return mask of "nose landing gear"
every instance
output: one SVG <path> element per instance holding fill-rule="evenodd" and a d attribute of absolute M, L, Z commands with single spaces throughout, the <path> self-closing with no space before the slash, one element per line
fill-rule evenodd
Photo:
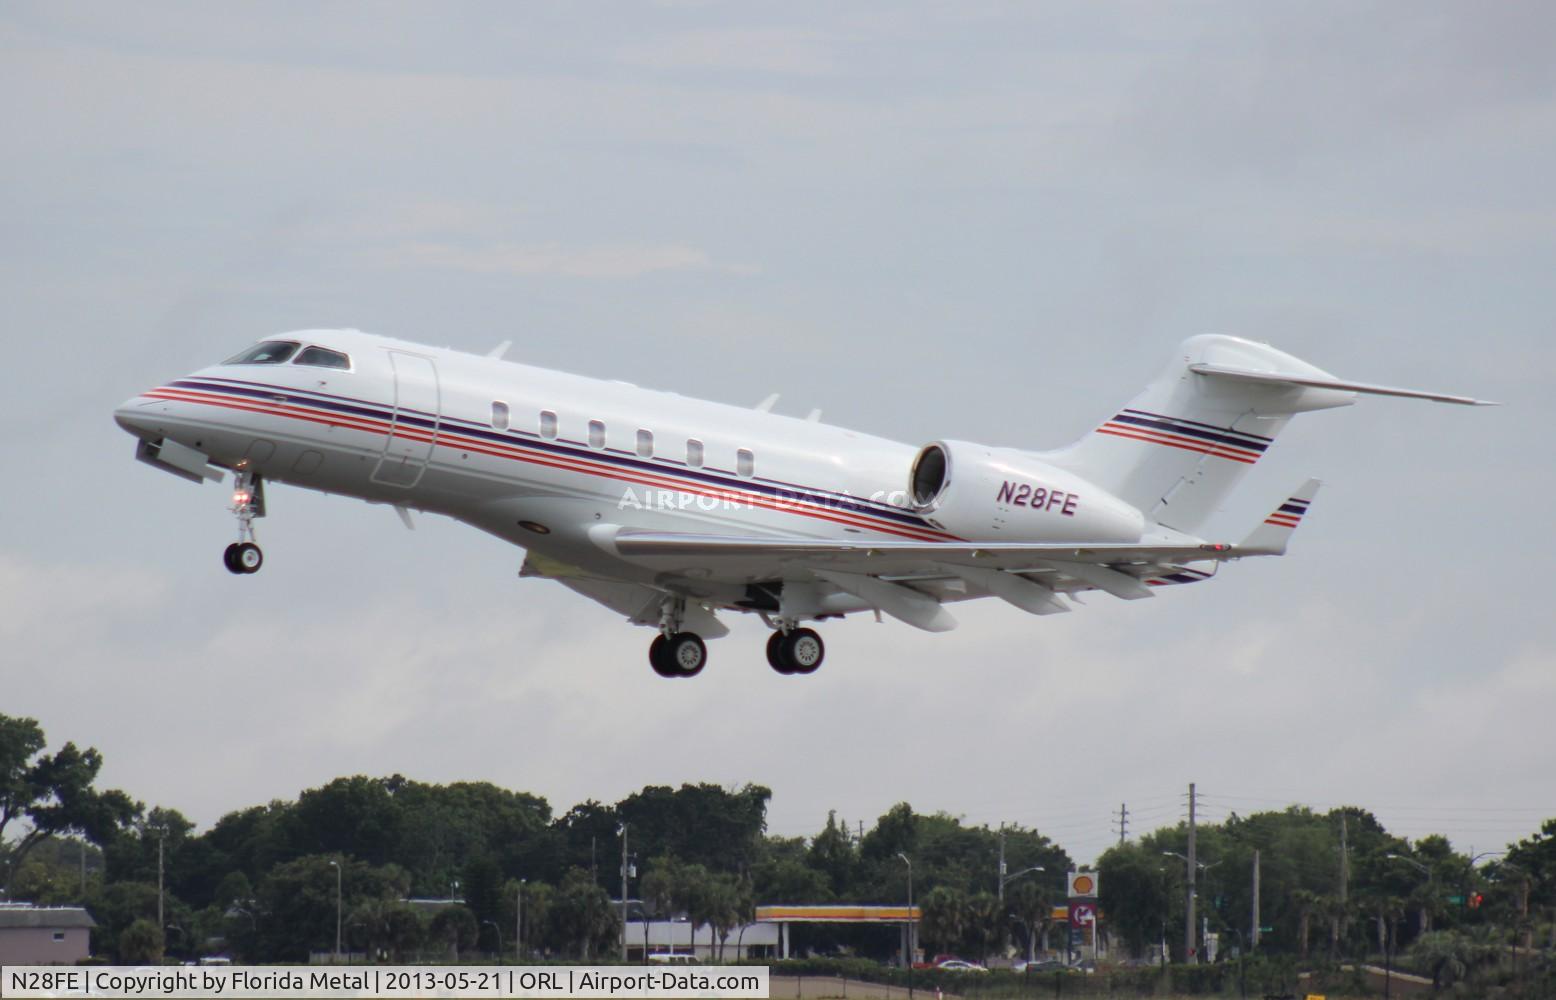
<path fill-rule="evenodd" d="M 256 542 L 253 521 L 258 517 L 264 516 L 263 481 L 259 476 L 245 469 L 238 469 L 236 473 L 231 509 L 239 521 L 239 540 L 226 547 L 223 557 L 224 564 L 231 573 L 243 575 L 257 572 L 263 564 L 263 554 Z"/>

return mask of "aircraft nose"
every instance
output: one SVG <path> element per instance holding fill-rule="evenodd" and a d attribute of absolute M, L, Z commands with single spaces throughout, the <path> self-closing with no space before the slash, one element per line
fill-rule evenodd
<path fill-rule="evenodd" d="M 134 435 L 144 437 L 151 432 L 151 415 L 147 408 L 151 402 L 140 395 L 125 401 L 114 410 L 114 419 L 121 428 Z"/>

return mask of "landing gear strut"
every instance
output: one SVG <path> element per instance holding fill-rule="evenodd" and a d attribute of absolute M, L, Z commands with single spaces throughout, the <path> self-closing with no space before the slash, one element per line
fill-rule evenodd
<path fill-rule="evenodd" d="M 251 574 L 257 572 L 263 564 L 263 554 L 256 542 L 253 521 L 264 514 L 263 486 L 262 481 L 257 475 L 241 468 L 235 474 L 235 482 L 231 509 L 239 521 L 239 540 L 226 547 L 223 558 L 226 569 L 235 574 Z"/>
<path fill-rule="evenodd" d="M 767 641 L 766 652 L 768 662 L 776 672 L 786 675 L 813 673 L 822 663 L 824 656 L 824 644 L 818 633 L 808 628 L 791 628 L 776 630 Z"/>
<path fill-rule="evenodd" d="M 685 610 L 685 597 L 667 596 L 661 604 L 660 633 L 650 645 L 649 658 L 652 667 L 659 676 L 669 678 L 694 676 L 701 672 L 707 661 L 706 647 L 701 637 L 694 633 L 680 630 Z"/>

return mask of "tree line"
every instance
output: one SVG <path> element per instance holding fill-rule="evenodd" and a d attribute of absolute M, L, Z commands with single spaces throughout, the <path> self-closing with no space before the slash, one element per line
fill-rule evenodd
<path fill-rule="evenodd" d="M 395 961 L 478 952 L 516 954 L 520 915 L 525 955 L 607 959 L 621 946 L 621 831 L 628 832 L 631 914 L 685 914 L 716 949 L 760 904 L 906 902 L 909 860 L 925 950 L 975 957 L 1049 949 L 1071 857 L 1041 832 L 1014 824 L 996 829 L 898 804 L 867 826 L 833 815 L 810 837 L 778 837 L 766 833 L 767 787 L 648 786 L 611 805 L 588 800 L 557 816 L 545 798 L 484 783 L 427 784 L 402 777 L 345 776 L 296 796 L 229 813 L 202 832 L 175 809 L 145 806 L 121 791 L 95 788 L 102 755 L 67 744 L 51 755 L 37 721 L 0 715 L 0 883 L 9 899 L 87 906 L 97 922 L 93 951 L 127 963 L 220 951 L 249 962 L 300 961 L 335 948 L 338 884 L 342 947 Z M 1437 955 L 1445 975 L 1481 960 L 1475 944 L 1498 928 L 1514 928 L 1531 947 L 1556 915 L 1556 820 L 1493 858 L 1468 858 L 1439 836 L 1412 842 L 1392 835 L 1359 807 L 1321 813 L 1294 807 L 1198 827 L 1199 909 L 1224 940 L 1251 944 L 1253 852 L 1260 855 L 1262 951 L 1303 956 L 1351 956 L 1415 945 Z M 1184 870 L 1187 830 L 1181 826 L 1157 830 L 1105 852 L 1098 862 L 1104 928 L 1117 953 L 1138 953 L 1165 939 L 1181 959 Z M 878 927 L 796 925 L 793 944 L 800 950 L 891 958 L 898 945 L 894 930 Z"/>

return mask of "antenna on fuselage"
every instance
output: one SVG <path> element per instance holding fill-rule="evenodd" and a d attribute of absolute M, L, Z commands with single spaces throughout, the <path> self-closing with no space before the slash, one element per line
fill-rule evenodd
<path fill-rule="evenodd" d="M 773 408 L 780 398 L 780 393 L 772 393 L 755 406 L 754 409 L 759 412 L 771 412 Z"/>
<path fill-rule="evenodd" d="M 512 340 L 504 340 L 488 352 L 486 356 L 495 359 L 502 359 L 506 354 L 512 344 Z"/>

